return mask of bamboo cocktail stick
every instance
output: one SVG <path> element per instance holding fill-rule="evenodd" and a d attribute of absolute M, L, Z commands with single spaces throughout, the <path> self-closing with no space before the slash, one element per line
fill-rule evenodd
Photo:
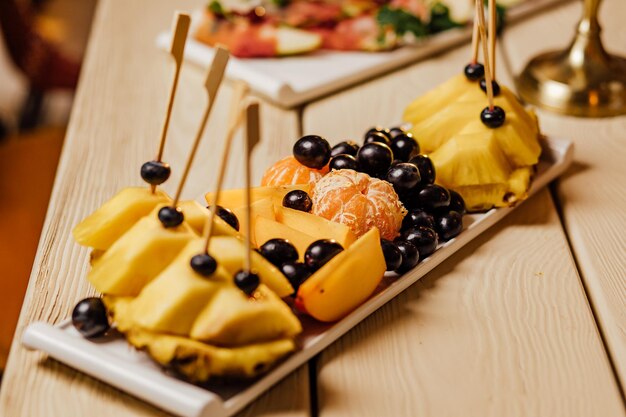
<path fill-rule="evenodd" d="M 217 213 L 217 206 L 229 157 L 231 145 L 235 134 L 243 116 L 241 108 L 241 104 L 248 90 L 246 83 L 238 81 L 235 85 L 229 113 L 229 118 L 226 138 L 224 144 L 213 197 L 209 207 L 210 209 L 209 216 L 206 224 L 204 228 L 205 244 L 205 252 L 207 252 L 213 232 L 215 217 Z"/>
<path fill-rule="evenodd" d="M 475 65 L 478 61 L 479 43 L 480 42 L 479 37 L 478 20 L 478 16 L 475 12 L 475 14 L 473 22 L 472 45 L 472 54 L 471 63 Z"/>
<path fill-rule="evenodd" d="M 490 110 L 494 110 L 494 97 L 490 64 L 490 59 L 485 28 L 485 22 L 484 9 L 482 4 L 482 0 L 475 0 L 477 16 L 478 16 L 480 40 L 483 50 L 484 58 L 486 87 Z"/>
<path fill-rule="evenodd" d="M 179 77 L 183 59 L 185 46 L 190 24 L 190 15 L 180 12 L 176 12 L 172 24 L 172 38 L 169 51 L 174 60 L 175 65 L 175 69 L 169 95 L 168 104 L 165 117 L 163 122 L 157 154 L 155 161 L 162 162 L 163 154 L 170 120 L 175 96 L 177 89 Z M 151 185 L 151 190 L 153 194 L 156 189 L 156 185 Z"/>
<path fill-rule="evenodd" d="M 215 54 L 205 82 L 205 88 L 207 92 L 208 100 L 195 138 L 178 188 L 173 203 L 173 207 L 177 207 L 183 189 L 186 181 L 196 153 L 201 140 L 209 117 L 216 100 L 218 90 L 223 78 L 224 72 L 229 59 L 229 52 L 225 49 L 218 46 L 215 50 Z"/>
<path fill-rule="evenodd" d="M 496 80 L 496 39 L 497 35 L 496 28 L 497 19 L 496 10 L 497 12 L 495 0 L 488 0 L 488 10 L 489 14 L 488 27 L 489 53 L 489 63 L 491 70 L 491 76 L 492 80 Z"/>
<path fill-rule="evenodd" d="M 251 156 L 254 149 L 260 140 L 259 103 L 249 103 L 246 108 L 246 127 L 244 151 L 245 163 L 245 170 L 244 174 L 245 178 L 245 199 L 244 203 L 246 208 L 246 254 L 244 268 L 245 271 L 251 271 L 251 257 L 252 250 L 250 238 L 251 234 L 251 217 L 250 200 L 251 166 Z"/>

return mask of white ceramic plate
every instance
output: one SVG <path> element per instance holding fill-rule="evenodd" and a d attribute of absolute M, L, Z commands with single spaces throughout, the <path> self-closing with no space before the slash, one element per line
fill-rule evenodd
<path fill-rule="evenodd" d="M 116 334 L 92 341 L 82 338 L 67 319 L 56 326 L 41 322 L 29 325 L 23 335 L 22 342 L 26 347 L 43 351 L 62 362 L 172 413 L 184 417 L 224 417 L 233 415 L 275 384 L 339 338 L 365 318 L 429 272 L 466 244 L 521 205 L 511 208 L 493 209 L 485 213 L 464 216 L 464 230 L 459 236 L 440 246 L 437 251 L 413 269 L 397 279 L 384 279 L 384 285 L 370 299 L 342 320 L 333 324 L 323 324 L 304 318 L 303 322 L 304 332 L 301 337 L 302 349 L 293 354 L 263 377 L 253 383 L 202 388 L 178 379 L 168 374 L 145 354 L 128 345 L 122 335 Z M 544 149 L 530 193 L 532 195 L 562 174 L 571 163 L 573 156 L 573 144 L 568 140 L 549 138 L 544 143 Z"/>
<path fill-rule="evenodd" d="M 393 51 L 372 53 L 356 52 L 318 51 L 312 54 L 278 58 L 231 58 L 226 73 L 227 78 L 245 81 L 255 93 L 284 107 L 292 107 L 312 100 L 383 73 L 433 55 L 469 40 L 471 36 L 471 27 L 465 27 L 439 33 L 412 46 L 403 47 Z M 507 25 L 546 7 L 567 0 L 524 0 L 507 10 Z M 194 40 L 190 35 L 185 50 L 185 59 L 207 69 L 213 57 L 213 48 Z M 170 33 L 166 31 L 158 35 L 156 43 L 159 48 L 167 50 L 170 44 Z M 198 12 L 193 17 L 193 21 L 198 22 Z M 194 34 L 194 23 L 189 33 Z"/>

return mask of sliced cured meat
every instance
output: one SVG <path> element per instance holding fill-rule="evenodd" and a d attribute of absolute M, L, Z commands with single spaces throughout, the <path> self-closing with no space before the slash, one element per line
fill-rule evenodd
<path fill-rule="evenodd" d="M 218 44 L 225 45 L 234 56 L 241 57 L 270 57 L 305 53 L 319 48 L 321 44 L 321 37 L 317 34 L 308 32 L 298 29 L 286 27 L 278 27 L 270 22 L 251 23 L 249 19 L 240 16 L 227 19 L 218 17 L 207 11 L 203 20 L 197 29 L 194 36 L 198 40 L 212 46 Z"/>

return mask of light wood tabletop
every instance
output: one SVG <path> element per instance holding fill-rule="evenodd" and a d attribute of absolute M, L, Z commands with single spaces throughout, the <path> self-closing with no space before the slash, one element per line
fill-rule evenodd
<path fill-rule="evenodd" d="M 583 416 L 626 417 L 626 146 L 626 117 L 607 119 L 577 119 L 538 111 L 543 132 L 575 141 L 575 163 L 559 181 L 531 198 L 506 219 L 473 241 L 421 280 L 246 408 L 239 416 Z M 168 26 L 174 9 L 192 10 L 205 3 L 200 0 L 100 0 L 45 225 L 0 393 L 0 416 L 151 416 L 167 414 L 124 393 L 20 345 L 20 337 L 27 324 L 38 320 L 56 323 L 66 318 L 77 301 L 93 292 L 86 280 L 88 251 L 73 242 L 71 228 L 123 186 L 139 184 L 138 167 L 156 146 L 173 64 L 153 45 L 156 34 Z M 458 72 L 470 55 L 469 44 L 294 109 L 284 109 L 265 102 L 261 105 L 262 139 L 253 158 L 253 174 L 257 182 L 268 163 L 288 153 L 294 141 L 302 134 L 319 133 L 333 142 L 359 137 L 371 125 L 398 123 L 404 107 L 413 99 Z M 530 57 L 546 49 L 566 47 L 581 12 L 581 2 L 574 1 L 550 8 L 506 29 L 499 45 L 499 79 L 509 87 Z M 202 88 L 203 70 L 184 64 L 164 159 L 175 165 L 183 162 L 205 101 Z M 626 1 L 604 0 L 600 17 L 607 49 L 626 55 Z M 210 188 L 220 149 L 213 149 L 217 141 L 206 140 L 201 146 L 184 197 L 197 199 Z M 232 87 L 224 84 L 207 129 L 207 137 L 223 137 Z M 227 186 L 242 186 L 241 166 L 233 165 L 227 171 Z M 165 190 L 172 193 L 178 178 L 175 171 Z"/>

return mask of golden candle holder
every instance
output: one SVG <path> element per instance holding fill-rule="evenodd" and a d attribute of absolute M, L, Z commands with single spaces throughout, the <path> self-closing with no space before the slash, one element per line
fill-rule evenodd
<path fill-rule="evenodd" d="M 536 57 L 531 60 L 516 81 L 519 93 L 523 100 L 538 107 L 564 114 L 583 117 L 608 117 L 626 114 L 626 59 L 608 54 L 603 47 L 600 37 L 600 28 L 597 17 L 600 0 L 584 0 L 584 12 L 573 41 L 567 50 L 547 52 Z"/>

